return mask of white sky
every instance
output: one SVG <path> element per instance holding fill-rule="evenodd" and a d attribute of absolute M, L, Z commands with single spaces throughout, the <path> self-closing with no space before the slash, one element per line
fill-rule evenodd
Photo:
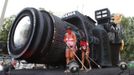
<path fill-rule="evenodd" d="M 5 17 L 8 17 L 12 15 L 17 15 L 23 8 L 28 7 L 43 8 L 47 10 L 47 11 L 51 11 L 56 15 L 61 17 L 62 16 L 66 13 L 69 12 L 76 10 L 79 10 L 77 11 L 81 12 L 86 15 L 91 16 L 89 17 L 94 18 L 94 11 L 100 9 L 105 8 L 109 8 L 112 13 L 121 13 L 126 16 L 134 16 L 134 4 L 133 0 L 9 0 L 6 12 Z M 5 0 L 0 0 L 0 16 L 2 11 L 3 5 Z"/>

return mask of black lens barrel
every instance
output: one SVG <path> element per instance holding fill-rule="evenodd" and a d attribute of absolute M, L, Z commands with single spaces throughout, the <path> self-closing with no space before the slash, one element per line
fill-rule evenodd
<path fill-rule="evenodd" d="M 72 25 L 68 23 L 63 21 L 58 17 L 55 16 L 48 12 L 44 10 L 40 10 L 40 11 L 34 8 L 26 8 L 20 12 L 16 18 L 11 28 L 8 39 L 8 51 L 11 56 L 17 59 L 23 59 L 28 61 L 29 62 L 39 63 L 54 64 L 60 64 L 65 62 L 65 50 L 66 46 L 63 40 L 67 25 Z M 14 41 L 14 37 L 18 23 L 26 16 L 30 18 L 30 22 L 31 30 L 27 33 L 29 34 L 25 45 L 22 46 L 17 48 L 15 45 Z"/>

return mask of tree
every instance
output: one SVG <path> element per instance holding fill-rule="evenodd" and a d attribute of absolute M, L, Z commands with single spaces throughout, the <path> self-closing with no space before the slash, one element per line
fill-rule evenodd
<path fill-rule="evenodd" d="M 5 17 L 4 22 L 0 29 L 0 45 L 2 46 L 0 46 L 2 49 L 8 49 L 6 47 L 8 35 L 10 29 L 13 22 L 15 18 L 14 14 L 13 16 L 9 17 L 10 18 L 6 18 Z M 4 51 L 5 51 L 6 50 L 4 50 Z"/>
<path fill-rule="evenodd" d="M 134 60 L 134 17 L 123 17 L 122 22 L 122 24 L 124 28 L 124 35 L 125 47 L 123 52 L 122 50 L 122 59 L 127 60 L 127 61 Z"/>

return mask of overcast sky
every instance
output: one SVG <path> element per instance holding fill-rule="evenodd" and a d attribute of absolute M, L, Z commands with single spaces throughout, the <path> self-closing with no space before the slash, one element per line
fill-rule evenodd
<path fill-rule="evenodd" d="M 112 14 L 113 13 L 120 13 L 126 16 L 134 16 L 134 4 L 133 0 L 9 0 L 5 16 L 8 17 L 12 15 L 17 15 L 23 8 L 28 7 L 43 8 L 47 10 L 47 11 L 51 11 L 56 15 L 61 17 L 62 16 L 66 13 L 72 11 L 77 10 L 82 13 L 91 17 L 92 18 L 94 18 L 94 11 L 100 9 L 105 8 L 109 8 Z M 0 0 L 0 16 L 2 11 L 3 5 L 5 0 Z"/>

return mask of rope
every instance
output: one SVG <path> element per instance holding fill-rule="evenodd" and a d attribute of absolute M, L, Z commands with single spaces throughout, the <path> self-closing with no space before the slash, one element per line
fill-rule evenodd
<path fill-rule="evenodd" d="M 71 48 L 67 45 L 68 48 L 72 50 L 73 53 L 78 60 L 85 69 L 87 72 L 88 70 L 79 58 Z"/>

